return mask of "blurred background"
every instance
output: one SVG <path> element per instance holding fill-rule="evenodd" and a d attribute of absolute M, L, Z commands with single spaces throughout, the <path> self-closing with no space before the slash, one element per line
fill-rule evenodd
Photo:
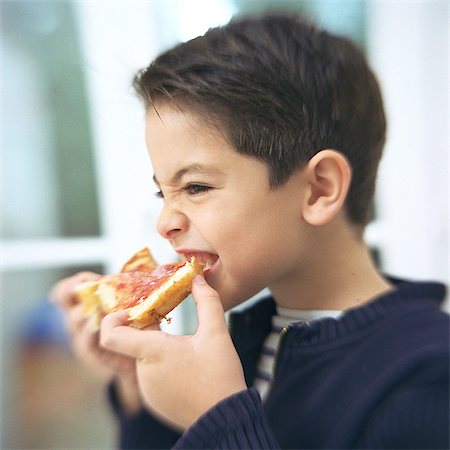
<path fill-rule="evenodd" d="M 234 15 L 270 9 L 299 11 L 330 30 L 350 37 L 364 49 L 382 85 L 389 124 L 388 140 L 380 173 L 373 221 L 365 234 L 383 271 L 400 276 L 449 282 L 448 251 L 448 35 L 449 13 L 447 0 L 410 1 L 352 0 L 277 1 L 249 0 L 60 1 L 1 1 L 1 157 L 0 161 L 1 213 L 0 260 L 1 282 L 1 414 L 0 445 L 1 449 L 38 448 L 43 449 L 114 448 L 116 431 L 105 398 L 104 386 L 72 358 L 61 317 L 48 301 L 48 292 L 57 280 L 81 270 L 116 272 L 127 257 L 144 245 L 150 245 L 160 263 L 174 259 L 171 249 L 153 231 L 161 203 L 155 198 L 151 167 L 145 151 L 143 110 L 131 91 L 131 78 L 137 70 L 147 65 L 157 54 L 180 41 L 202 34 L 210 27 L 225 23 Z M 196 323 L 191 302 L 175 311 L 172 332 L 188 332 Z"/>

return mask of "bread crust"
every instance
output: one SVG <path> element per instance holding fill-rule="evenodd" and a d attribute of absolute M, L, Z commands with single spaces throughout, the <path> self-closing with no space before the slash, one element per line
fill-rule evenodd
<path fill-rule="evenodd" d="M 158 264 L 154 258 L 151 252 L 148 247 L 145 247 L 137 252 L 122 266 L 121 273 L 134 271 L 145 272 L 151 272 L 157 268 Z"/>

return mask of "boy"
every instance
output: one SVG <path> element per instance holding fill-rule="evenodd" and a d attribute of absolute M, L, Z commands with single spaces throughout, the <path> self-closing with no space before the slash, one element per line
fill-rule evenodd
<path fill-rule="evenodd" d="M 199 326 L 195 336 L 170 336 L 156 329 L 140 331 L 126 326 L 126 312 L 109 315 L 102 322 L 99 345 L 71 301 L 70 288 L 78 281 L 92 276 L 84 274 L 63 282 L 55 291 L 56 300 L 65 305 L 80 354 L 113 368 L 117 383 L 110 389 L 113 404 L 121 420 L 121 446 L 127 448 L 339 448 L 448 448 L 448 389 L 449 381 L 448 316 L 438 309 L 444 295 L 443 285 L 395 280 L 378 273 L 362 237 L 368 218 L 385 135 L 385 119 L 378 85 L 362 54 L 347 40 L 330 35 L 293 16 L 269 15 L 232 22 L 167 52 L 136 77 L 135 86 L 146 106 L 146 139 L 156 183 L 164 203 L 157 230 L 182 255 L 203 258 L 210 268 L 193 282 L 193 296 L 197 304 Z M 241 303 L 267 286 L 273 295 L 230 315 L 231 340 L 223 313 Z"/>

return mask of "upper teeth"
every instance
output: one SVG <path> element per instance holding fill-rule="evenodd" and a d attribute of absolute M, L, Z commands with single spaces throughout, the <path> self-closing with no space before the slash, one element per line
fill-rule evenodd
<path fill-rule="evenodd" d="M 185 255 L 185 259 L 189 260 L 191 256 L 195 256 L 199 261 L 205 264 L 205 268 L 210 268 L 214 265 L 218 258 L 218 256 L 212 254 L 204 253 L 200 253 L 196 254 L 193 254 Z"/>

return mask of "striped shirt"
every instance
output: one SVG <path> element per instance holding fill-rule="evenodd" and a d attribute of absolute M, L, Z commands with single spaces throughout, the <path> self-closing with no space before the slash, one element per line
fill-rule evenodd
<path fill-rule="evenodd" d="M 265 340 L 262 349 L 257 365 L 257 369 L 254 382 L 254 386 L 258 391 L 263 400 L 266 398 L 269 392 L 274 369 L 274 361 L 278 348 L 281 331 L 290 324 L 296 322 L 309 322 L 327 317 L 336 318 L 343 313 L 342 311 L 330 310 L 301 310 L 277 307 L 277 312 L 272 318 L 272 327 L 271 331 Z"/>

